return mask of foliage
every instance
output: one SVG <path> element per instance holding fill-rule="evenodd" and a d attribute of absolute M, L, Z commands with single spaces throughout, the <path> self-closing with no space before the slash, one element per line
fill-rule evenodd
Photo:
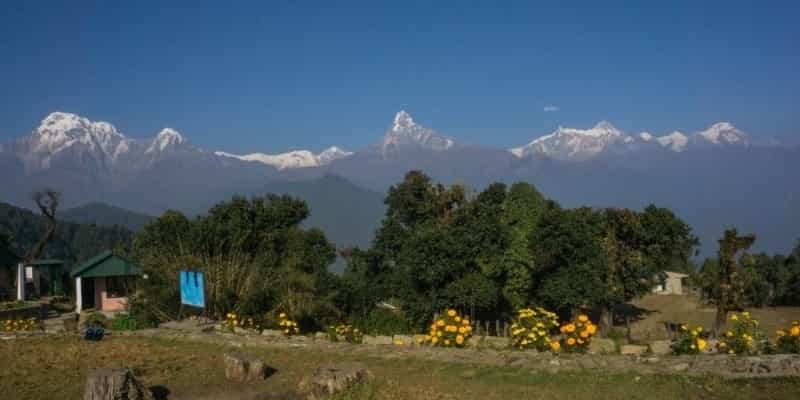
<path fill-rule="evenodd" d="M 372 335 L 385 335 L 390 336 L 398 334 L 406 334 L 412 331 L 408 320 L 400 313 L 380 308 L 375 308 L 365 317 L 357 321 L 356 325 L 360 327 L 366 333 Z"/>
<path fill-rule="evenodd" d="M 278 317 L 278 325 L 281 331 L 287 336 L 291 336 L 300 334 L 300 330 L 297 322 L 292 320 L 288 317 L 286 313 L 280 313 Z"/>
<path fill-rule="evenodd" d="M 597 331 L 597 326 L 584 314 L 580 314 L 571 321 L 561 325 L 560 330 L 562 334 L 561 347 L 565 352 L 573 352 L 584 353 L 588 348 L 591 340 Z"/>
<path fill-rule="evenodd" d="M 346 342 L 353 344 L 359 344 L 363 343 L 363 332 L 357 328 L 349 324 L 340 324 L 334 327 L 332 325 L 330 328 L 332 335 L 329 334 L 329 337 L 333 339 L 333 341 L 338 341 L 338 337 L 343 337 Z"/>
<path fill-rule="evenodd" d="M 27 331 L 40 330 L 41 326 L 39 322 L 36 318 L 31 317 L 26 319 L 8 319 L 3 322 L 0 326 L 0 331 L 16 332 L 21 331 Z"/>
<path fill-rule="evenodd" d="M 800 321 L 793 321 L 790 326 L 790 327 L 785 330 L 778 330 L 776 333 L 776 350 L 780 353 L 800 353 Z"/>
<path fill-rule="evenodd" d="M 536 307 L 536 309 L 527 308 L 518 310 L 518 316 L 511 326 L 511 339 L 512 347 L 518 348 L 522 350 L 532 348 L 538 351 L 548 351 L 553 349 L 550 337 L 550 332 L 555 328 L 559 327 L 558 319 L 556 314 L 540 307 Z"/>
<path fill-rule="evenodd" d="M 119 331 L 131 331 L 145 328 L 146 324 L 138 320 L 135 316 L 128 313 L 120 313 L 115 316 L 110 322 L 110 326 L 112 330 Z"/>
<path fill-rule="evenodd" d="M 101 327 L 107 329 L 110 325 L 107 317 L 103 313 L 99 312 L 91 312 L 87 317 L 84 323 L 84 325 L 88 327 L 95 326 Z"/>
<path fill-rule="evenodd" d="M 447 347 L 464 347 L 472 335 L 472 327 L 468 319 L 459 315 L 457 311 L 453 309 L 449 309 L 444 315 L 434 320 L 430 326 L 429 334 L 424 342 L 433 346 Z"/>
<path fill-rule="evenodd" d="M 704 352 L 707 346 L 707 342 L 708 332 L 704 330 L 700 325 L 692 329 L 686 324 L 681 324 L 679 334 L 671 346 L 674 353 L 679 355 L 682 354 L 698 354 Z"/>
<path fill-rule="evenodd" d="M 310 327 L 323 326 L 324 320 L 336 318 L 339 313 L 334 304 L 337 278 L 326 270 L 335 257 L 335 249 L 319 229 L 304 229 L 299 226 L 309 213 L 308 209 L 303 201 L 287 196 L 268 195 L 249 199 L 236 196 L 230 200 L 216 205 L 205 216 L 190 220 L 177 211 L 168 211 L 145 227 L 134 239 L 133 257 L 142 265 L 149 277 L 142 285 L 149 313 L 164 319 L 174 318 L 179 310 L 178 272 L 188 267 L 204 272 L 206 285 L 206 309 L 213 315 L 222 316 L 229 312 L 245 315 L 260 315 L 280 309 L 285 310 Z"/>
<path fill-rule="evenodd" d="M 752 318 L 748 312 L 742 312 L 740 317 L 735 313 L 730 315 L 730 323 L 726 332 L 719 337 L 718 350 L 723 353 L 734 354 L 756 354 L 760 353 L 760 346 L 763 338 L 758 328 L 759 324 L 758 320 Z"/>
<path fill-rule="evenodd" d="M 726 316 L 729 311 L 743 308 L 744 281 L 739 277 L 739 267 L 735 260 L 736 254 L 749 248 L 755 241 L 755 235 L 739 236 L 736 229 L 729 229 L 724 232 L 723 238 L 719 240 L 718 265 L 718 274 L 716 278 L 708 282 L 712 287 L 706 290 L 713 292 L 714 296 L 710 299 L 717 308 L 715 324 L 715 330 L 718 334 L 725 325 Z"/>

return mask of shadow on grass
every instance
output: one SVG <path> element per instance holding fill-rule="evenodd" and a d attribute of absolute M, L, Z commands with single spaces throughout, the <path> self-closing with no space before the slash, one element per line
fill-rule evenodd
<path fill-rule="evenodd" d="M 170 391 L 169 389 L 165 387 L 160 385 L 156 385 L 149 388 L 155 400 L 168 400 L 169 398 Z"/>

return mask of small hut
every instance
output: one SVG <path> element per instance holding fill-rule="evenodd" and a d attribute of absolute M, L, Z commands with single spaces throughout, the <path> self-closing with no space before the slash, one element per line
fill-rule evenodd
<path fill-rule="evenodd" d="M 124 310 L 128 302 L 128 298 L 134 291 L 135 280 L 143 274 L 142 269 L 138 266 L 110 251 L 106 251 L 90 259 L 73 270 L 70 275 L 75 279 L 76 297 L 76 312 L 80 312 L 85 309 L 91 308 L 105 312 L 115 312 Z"/>
<path fill-rule="evenodd" d="M 666 276 L 663 282 L 658 285 L 653 289 L 653 293 L 665 295 L 684 295 L 684 281 L 690 276 L 686 274 L 669 271 L 665 271 Z"/>

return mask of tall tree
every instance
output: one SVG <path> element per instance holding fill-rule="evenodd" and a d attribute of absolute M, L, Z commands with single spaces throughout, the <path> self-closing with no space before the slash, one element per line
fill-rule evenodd
<path fill-rule="evenodd" d="M 60 195 L 57 191 L 50 189 L 43 189 L 33 193 L 32 199 L 39 209 L 46 222 L 45 231 L 36 244 L 25 254 L 24 261 L 28 263 L 40 257 L 48 243 L 53 239 L 56 231 L 56 212 L 58 208 Z"/>
<path fill-rule="evenodd" d="M 725 326 L 728 312 L 734 310 L 741 309 L 744 290 L 738 272 L 738 266 L 735 259 L 736 255 L 741 251 L 747 250 L 754 243 L 756 239 L 755 235 L 751 235 L 739 236 L 737 229 L 729 229 L 724 232 L 723 238 L 719 240 L 718 262 L 719 268 L 719 279 L 717 284 L 719 288 L 713 300 L 717 308 L 714 330 L 718 334 Z"/>

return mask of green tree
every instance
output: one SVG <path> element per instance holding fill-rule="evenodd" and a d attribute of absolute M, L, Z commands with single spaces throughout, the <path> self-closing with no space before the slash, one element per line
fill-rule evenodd
<path fill-rule="evenodd" d="M 747 250 L 755 241 L 755 235 L 739 236 L 736 229 L 729 229 L 724 232 L 723 238 L 719 240 L 718 265 L 718 280 L 709 283 L 719 288 L 713 291 L 714 295 L 711 300 L 717 307 L 714 330 L 718 334 L 725 326 L 728 311 L 741 309 L 744 290 L 743 282 L 740 278 L 737 264 L 735 258 L 739 252 Z"/>

